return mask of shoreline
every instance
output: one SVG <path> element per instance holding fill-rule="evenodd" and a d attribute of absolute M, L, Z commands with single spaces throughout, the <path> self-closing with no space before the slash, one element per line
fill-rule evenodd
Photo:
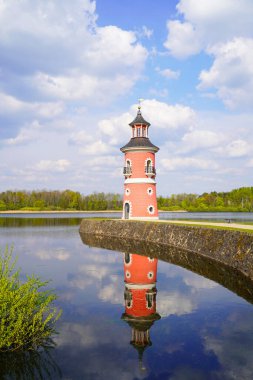
<path fill-rule="evenodd" d="M 71 211 L 69 210 L 65 211 L 61 210 L 53 211 L 54 210 L 36 211 L 32 210 L 28 211 L 22 210 L 12 210 L 8 211 L 0 211 L 0 214 L 53 214 L 73 213 L 79 214 L 88 213 L 122 213 L 122 211 L 112 210 L 94 211 L 96 210 L 87 211 L 83 211 L 75 210 Z"/>
<path fill-rule="evenodd" d="M 83 213 L 122 213 L 122 210 L 92 210 L 86 211 L 88 210 L 83 211 L 77 210 L 72 210 L 74 211 L 69 210 L 63 211 L 65 210 L 37 210 L 39 211 L 31 210 L 8 210 L 10 211 L 4 210 L 6 211 L 0 211 L 0 215 L 3 214 L 50 214 L 54 213 L 55 214 L 70 213 L 74 213 L 78 214 Z M 159 210 L 160 213 L 187 213 L 189 212 L 184 210 L 172 211 L 167 211 Z"/>

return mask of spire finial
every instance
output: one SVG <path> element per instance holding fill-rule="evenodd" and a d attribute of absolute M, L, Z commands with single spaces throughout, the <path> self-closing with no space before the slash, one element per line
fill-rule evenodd
<path fill-rule="evenodd" d="M 138 101 L 139 105 L 138 106 L 138 112 L 140 112 L 141 108 L 141 102 L 145 99 L 139 98 Z"/>

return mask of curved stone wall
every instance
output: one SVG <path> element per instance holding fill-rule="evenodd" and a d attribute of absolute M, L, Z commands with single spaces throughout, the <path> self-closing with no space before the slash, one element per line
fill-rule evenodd
<path fill-rule="evenodd" d="M 138 221 L 83 219 L 80 228 L 80 233 L 88 236 L 107 237 L 114 240 L 129 242 L 129 247 L 135 242 L 152 243 L 152 246 L 156 245 L 164 245 L 181 249 L 222 263 L 238 270 L 249 278 L 253 279 L 253 234 L 248 234 L 244 232 L 225 230 L 221 230 L 210 228 L 175 225 L 167 223 L 162 223 Z"/>

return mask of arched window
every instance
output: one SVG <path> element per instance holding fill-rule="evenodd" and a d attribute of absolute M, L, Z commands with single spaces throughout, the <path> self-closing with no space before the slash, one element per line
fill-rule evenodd
<path fill-rule="evenodd" d="M 124 210 L 123 219 L 129 219 L 131 215 L 131 209 L 132 207 L 131 202 L 127 201 L 124 204 Z"/>
<path fill-rule="evenodd" d="M 131 257 L 132 257 L 130 253 L 125 253 L 125 264 L 127 265 L 131 263 Z"/>

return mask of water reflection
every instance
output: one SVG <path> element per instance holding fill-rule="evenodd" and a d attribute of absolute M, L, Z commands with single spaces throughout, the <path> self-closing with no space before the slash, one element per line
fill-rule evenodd
<path fill-rule="evenodd" d="M 124 264 L 124 273 L 125 289 L 124 293 L 125 307 L 125 313 L 122 314 L 122 319 L 128 323 L 132 330 L 132 338 L 130 343 L 138 352 L 140 369 L 145 371 L 145 367 L 143 363 L 143 354 L 145 349 L 152 344 L 150 337 L 150 329 L 156 320 L 160 319 L 160 315 L 156 311 L 156 297 L 157 291 L 156 287 L 157 273 L 157 264 L 158 260 L 153 258 L 141 256 L 134 254 L 125 253 Z"/>
<path fill-rule="evenodd" d="M 207 257 L 201 256 L 192 252 L 160 244 L 134 240 L 129 241 L 129 239 L 120 239 L 113 237 L 110 238 L 102 236 L 81 234 L 81 238 L 84 244 L 86 244 L 92 247 L 97 247 L 124 252 L 138 252 L 138 254 L 160 259 L 167 262 L 178 265 L 218 283 L 247 300 L 248 302 L 253 303 L 253 280 L 243 273 L 220 262 L 217 262 Z"/>
<path fill-rule="evenodd" d="M 240 274 L 231 272 L 225 267 L 188 253 L 155 245 L 141 245 L 135 241 L 94 240 L 91 236 L 86 239 L 88 246 L 83 244 L 79 236 L 78 226 L 67 225 L 55 225 L 27 226 L 19 228 L 0 228 L 1 245 L 14 243 L 14 252 L 18 255 L 22 268 L 22 274 L 35 272 L 44 279 L 52 279 L 50 286 L 60 296 L 56 304 L 63 310 L 63 314 L 57 326 L 56 347 L 49 353 L 61 370 L 63 379 L 84 380 L 122 380 L 165 380 L 229 380 L 234 379 L 253 380 L 253 306 L 224 287 L 224 286 L 252 302 L 252 284 Z M 137 252 L 142 260 L 149 260 L 143 256 L 160 259 L 157 268 L 157 284 L 150 288 L 154 293 L 158 290 L 154 300 L 156 304 L 151 314 L 159 313 L 161 319 L 153 321 L 152 326 L 142 324 L 141 335 L 145 335 L 142 343 L 145 348 L 141 368 L 145 363 L 146 371 L 139 370 L 138 353 L 130 341 L 139 342 L 132 334 L 132 328 L 137 330 L 144 316 L 138 317 L 125 306 L 124 293 L 129 287 L 124 281 L 124 269 L 131 268 L 123 263 L 126 256 L 126 263 L 134 257 Z M 38 379 L 38 375 L 26 375 L 18 379 Z M 0 374 L 2 367 L 7 375 L 7 363 L 0 362 Z M 131 326 L 127 320 L 121 319 L 122 313 L 130 320 L 136 319 Z M 143 306 L 147 301 L 146 296 L 142 298 Z M 44 380 L 51 378 L 44 373 Z M 14 375 L 6 379 L 15 379 Z M 150 306 L 153 299 L 148 299 Z M 10 367 L 14 363 L 7 362 Z M 59 380 L 56 374 L 53 378 Z"/>
<path fill-rule="evenodd" d="M 56 380 L 62 378 L 60 369 L 57 365 L 52 356 L 52 352 L 55 346 L 53 341 L 49 339 L 47 343 L 49 345 L 40 348 L 34 351 L 28 350 L 21 351 L 15 352 L 6 352 L 0 354 L 0 367 L 1 379 L 5 380 L 9 379 L 14 380 L 26 380 L 30 379 L 43 380 Z"/>

